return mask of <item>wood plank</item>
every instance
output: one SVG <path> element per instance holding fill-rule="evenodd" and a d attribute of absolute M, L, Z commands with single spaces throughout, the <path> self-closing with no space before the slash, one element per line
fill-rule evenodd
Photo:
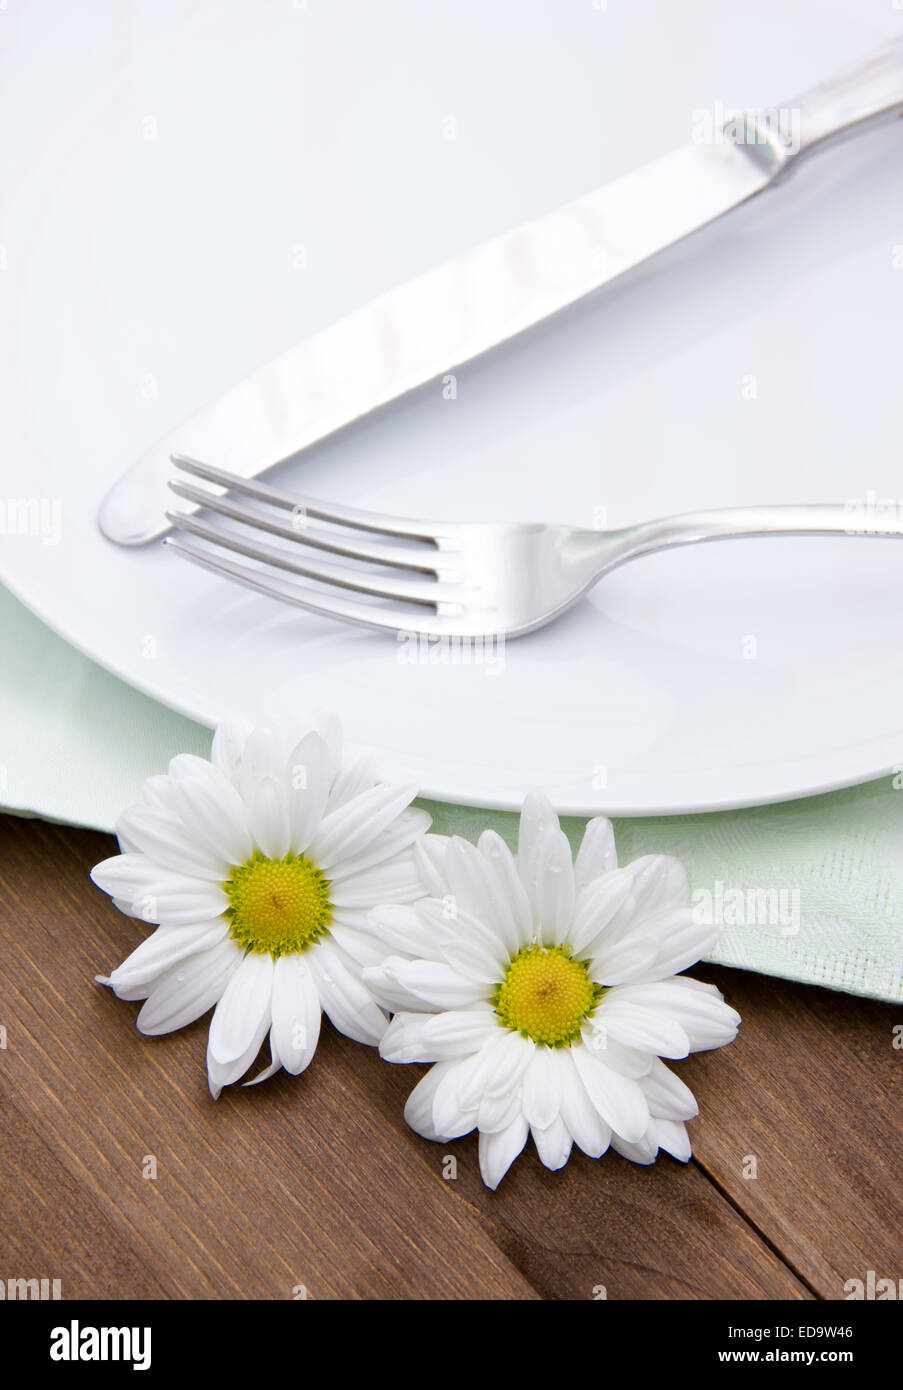
<path fill-rule="evenodd" d="M 476 1141 L 471 1137 L 452 1145 L 434 1146 L 437 1173 L 446 1154 L 457 1156 L 456 1190 L 491 1223 L 498 1246 L 525 1274 L 544 1298 L 634 1300 L 669 1299 L 808 1299 L 810 1292 L 692 1163 L 686 1167 L 665 1156 L 650 1168 L 632 1164 L 612 1152 L 595 1162 L 576 1152 L 563 1170 L 552 1174 L 541 1165 L 530 1144 L 495 1193 L 488 1192 L 479 1177 Z"/>
<path fill-rule="evenodd" d="M 23 1116 L 5 1099 L 0 1102 L 0 1183 L 3 1217 L 1 1238 L 3 1278 L 27 1277 L 60 1281 L 60 1297 L 68 1298 L 89 1287 L 93 1296 L 103 1298 L 161 1298 L 165 1293 L 159 1281 L 120 1238 L 115 1228 Z"/>
<path fill-rule="evenodd" d="M 665 1160 L 652 1169 L 638 1168 L 613 1155 L 595 1164 L 578 1155 L 561 1174 L 548 1174 L 532 1154 L 524 1157 L 494 1195 L 479 1181 L 475 1138 L 434 1146 L 413 1135 L 403 1123 L 403 1102 L 420 1069 L 385 1065 L 376 1055 L 327 1029 L 315 1063 L 303 1078 L 276 1077 L 259 1088 L 229 1092 L 215 1104 L 206 1093 L 204 1065 L 207 1020 L 166 1039 L 143 1039 L 133 1027 L 137 1009 L 93 983 L 93 975 L 119 961 L 145 933 L 142 925 L 117 913 L 87 879 L 88 868 L 114 848 L 108 837 L 7 818 L 0 822 L 0 1017 L 9 1030 L 8 1049 L 0 1055 L 0 1088 L 13 1119 L 18 1166 L 4 1164 L 2 1186 L 21 1186 L 0 1240 L 3 1264 L 31 1259 L 42 1268 L 57 1257 L 69 1296 L 287 1298 L 302 1284 L 313 1298 L 593 1298 L 602 1284 L 611 1298 L 805 1298 L 809 1293 L 700 1169 Z M 457 1159 L 457 1177 L 446 1182 L 441 1173 L 446 1152 Z M 157 1179 L 141 1177 L 146 1154 L 157 1158 Z M 89 1260 L 91 1227 L 97 1232 L 98 1259 Z M 71 1215 L 69 1227 L 56 1221 L 62 1204 Z M 118 1266 L 105 1253 L 116 1246 L 122 1251 Z"/>
<path fill-rule="evenodd" d="M 152 1274 L 134 1283 L 123 1277 L 118 1297 L 152 1294 L 154 1281 L 168 1297 L 291 1298 L 302 1284 L 311 1297 L 536 1297 L 530 1285 L 496 1247 L 481 1218 L 464 1204 L 450 1203 L 413 1144 L 367 1105 L 367 1071 L 382 1069 L 376 1056 L 327 1036 L 323 1052 L 305 1078 L 284 1078 L 213 1102 L 206 1091 L 204 1064 L 206 1022 L 166 1039 L 142 1039 L 134 1029 L 135 1009 L 93 982 L 93 975 L 132 948 L 142 936 L 142 925 L 115 912 L 85 877 L 88 866 L 111 850 L 108 838 L 7 819 L 2 823 L 2 913 L 0 917 L 0 1015 L 8 1030 L 8 1047 L 0 1056 L 3 1095 L 75 1183 L 55 1190 L 40 1176 L 40 1202 L 14 1213 L 0 1234 L 3 1267 L 24 1257 L 32 1221 L 46 1225 L 46 1209 L 81 1206 L 86 1221 L 96 1209 L 125 1249 Z M 93 1297 L 109 1291 L 85 1262 L 64 1270 L 69 1297 Z M 156 1180 L 141 1176 L 147 1154 L 157 1160 Z M 49 1252 L 41 1245 L 32 1247 L 35 1261 L 45 1265 Z M 2 1185 L 15 1185 L 17 1175 L 6 1173 Z"/>
<path fill-rule="evenodd" d="M 843 1299 L 845 1281 L 875 1270 L 878 1277 L 903 1278 L 903 1052 L 894 1047 L 894 1029 L 903 1023 L 899 1007 L 814 987 L 727 969 L 701 968 L 693 972 L 716 983 L 745 1020 L 736 1041 L 720 1053 L 696 1055 L 682 1066 L 681 1075 L 703 1100 L 705 1123 L 697 1127 L 694 1147 L 698 1163 L 823 1299 Z M 743 1177 L 746 1155 L 756 1158 L 756 1178 Z"/>

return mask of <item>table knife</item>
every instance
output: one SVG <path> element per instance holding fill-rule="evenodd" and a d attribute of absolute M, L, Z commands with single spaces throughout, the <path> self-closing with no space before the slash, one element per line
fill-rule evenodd
<path fill-rule="evenodd" d="M 689 144 L 544 216 L 490 240 L 393 289 L 287 351 L 199 410 L 140 456 L 110 491 L 99 509 L 99 528 L 112 541 L 132 547 L 164 534 L 172 453 L 198 457 L 243 477 L 253 477 L 358 418 L 474 358 L 586 296 L 782 180 L 790 169 L 814 150 L 884 120 L 903 115 L 903 39 L 889 41 L 782 107 L 742 113 L 698 143 Z"/>

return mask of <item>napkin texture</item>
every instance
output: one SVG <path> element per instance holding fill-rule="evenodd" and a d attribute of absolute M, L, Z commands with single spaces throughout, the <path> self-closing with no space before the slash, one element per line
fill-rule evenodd
<path fill-rule="evenodd" d="M 616 819 L 615 826 L 620 863 L 651 853 L 672 854 L 686 865 L 695 908 L 726 923 L 710 961 L 894 1002 L 903 1002 L 903 792 L 890 777 L 838 792 L 765 807 L 679 817 Z M 145 777 L 164 771 L 170 758 L 180 751 L 208 755 L 212 733 L 133 690 L 72 648 L 0 586 L 0 631 L 4 640 L 0 684 L 0 805 L 13 812 L 111 831 L 120 812 L 135 800 Z M 424 801 L 438 832 L 475 839 L 491 825 L 513 846 L 517 831 L 517 815 Z M 584 821 L 566 817 L 562 823 L 575 849 L 583 832 Z"/>

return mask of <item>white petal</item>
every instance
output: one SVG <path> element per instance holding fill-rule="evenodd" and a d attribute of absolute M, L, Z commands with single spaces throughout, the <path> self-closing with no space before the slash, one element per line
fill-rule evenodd
<path fill-rule="evenodd" d="M 427 832 L 432 821 L 428 813 L 418 808 L 410 808 L 400 813 L 387 829 L 381 832 L 364 851 L 354 857 L 344 858 L 330 870 L 330 880 L 335 883 L 380 865 L 411 848 L 415 841 Z M 417 870 L 416 860 L 412 856 L 406 856 L 406 863 L 410 864 L 412 880 L 416 883 L 418 898 L 428 891 Z"/>
<path fill-rule="evenodd" d="M 221 914 L 228 905 L 228 900 L 221 887 L 205 879 L 177 873 L 160 867 L 141 853 L 129 853 L 113 857 L 95 866 L 91 873 L 92 880 L 115 899 L 128 901 L 131 914 L 147 922 L 190 925 L 200 921 L 207 921 Z"/>
<path fill-rule="evenodd" d="M 484 883 L 492 905 L 492 921 L 512 956 L 531 942 L 535 936 L 531 906 L 518 872 L 514 857 L 501 836 L 493 830 L 487 830 L 479 837 L 478 848 L 487 865 Z"/>
<path fill-rule="evenodd" d="M 617 858 L 613 828 L 610 821 L 604 817 L 596 817 L 587 823 L 582 841 L 574 864 L 576 884 L 578 891 L 593 881 L 617 868 Z"/>
<path fill-rule="evenodd" d="M 254 850 L 241 797 L 226 776 L 208 762 L 196 756 L 183 754 L 172 759 L 169 766 L 173 800 L 182 821 L 197 842 L 201 843 L 218 860 L 234 865 L 245 864 Z"/>
<path fill-rule="evenodd" d="M 520 1087 L 512 1093 L 505 1093 L 499 1096 L 485 1095 L 481 1098 L 477 1113 L 477 1127 L 481 1133 L 493 1133 L 507 1128 L 516 1117 L 522 1113 Z"/>
<path fill-rule="evenodd" d="M 411 998 L 406 1007 L 416 1007 L 416 1000 L 436 1010 L 442 1010 L 465 1007 L 487 997 L 485 987 L 463 976 L 448 964 L 426 960 L 407 961 L 392 955 L 377 969 L 364 971 L 366 980 L 378 988 L 382 985 L 390 989 L 399 987 Z"/>
<path fill-rule="evenodd" d="M 380 1043 L 380 1055 L 389 1062 L 425 1062 L 451 1059 L 470 1055 L 478 1051 L 486 1039 L 497 1027 L 491 1006 L 487 1005 L 480 1009 L 458 1010 L 429 1015 L 406 1012 L 396 1013 Z"/>
<path fill-rule="evenodd" d="M 121 989 L 149 983 L 187 957 L 214 946 L 228 934 L 229 926 L 223 918 L 190 926 L 160 927 L 134 950 L 118 968 L 111 972 L 109 983 L 121 998 Z"/>
<path fill-rule="evenodd" d="M 291 850 L 297 854 L 306 851 L 317 830 L 325 812 L 333 770 L 332 761 L 327 746 L 318 732 L 310 732 L 297 744 L 289 755 L 288 766 L 287 806 L 288 832 Z"/>
<path fill-rule="evenodd" d="M 533 907 L 535 921 L 541 925 L 541 939 L 545 945 L 559 945 L 567 938 L 574 921 L 575 891 L 573 867 L 570 845 L 564 832 L 558 829 L 550 829 L 535 847 L 525 881 Z"/>
<path fill-rule="evenodd" d="M 427 894 L 442 898 L 448 891 L 448 885 L 445 873 L 445 860 L 448 843 L 448 838 L 436 833 L 431 834 L 417 841 L 415 845 L 415 856 L 418 874 L 425 886 Z"/>
<path fill-rule="evenodd" d="M 117 997 L 125 1001 L 137 1001 L 146 999 L 157 981 L 139 983 L 132 985 L 122 984 L 114 988 Z M 111 976 L 95 975 L 95 982 L 113 988 L 113 981 Z"/>
<path fill-rule="evenodd" d="M 444 1137 L 436 1132 L 433 1117 L 434 1103 L 437 1090 L 444 1077 L 457 1062 L 448 1061 L 438 1063 L 432 1067 L 412 1091 L 405 1106 L 404 1115 L 406 1121 L 412 1129 L 426 1139 L 437 1141 Z"/>
<path fill-rule="evenodd" d="M 238 789 L 247 802 L 255 787 L 265 780 L 282 784 L 285 772 L 285 742 L 275 729 L 255 725 L 247 736 L 236 770 Z"/>
<path fill-rule="evenodd" d="M 435 935 L 431 922 L 421 917 L 412 905 L 390 905 L 376 908 L 368 915 L 374 933 L 391 951 L 424 958 L 437 955 Z"/>
<path fill-rule="evenodd" d="M 583 1047 L 577 1046 L 572 1051 L 575 1066 L 592 1103 L 613 1132 L 629 1142 L 638 1141 L 646 1131 L 649 1121 L 649 1108 L 639 1082 L 619 1074 Z"/>
<path fill-rule="evenodd" d="M 653 980 L 663 980 L 697 963 L 717 942 L 722 929 L 720 924 L 701 924 L 694 921 L 692 909 L 685 909 L 673 916 L 666 932 L 660 933 L 659 946 L 652 974 L 646 978 Z"/>
<path fill-rule="evenodd" d="M 306 953 L 284 955 L 275 960 L 272 993 L 272 1040 L 285 1070 L 296 1075 L 308 1066 L 314 1055 L 319 1037 L 321 1013 L 319 994 L 311 971 L 304 957 Z"/>
<path fill-rule="evenodd" d="M 220 1064 L 228 1065 L 244 1054 L 256 1036 L 258 1045 L 270 1027 L 273 972 L 273 959 L 268 955 L 250 951 L 242 959 L 236 972 L 232 975 L 218 1004 L 211 1022 L 208 1045 L 210 1055 Z"/>
<path fill-rule="evenodd" d="M 471 934 L 462 934 L 457 941 L 445 940 L 440 943 L 441 954 L 447 962 L 461 974 L 486 987 L 489 992 L 504 979 L 506 962 L 502 959 L 500 946 L 494 952 Z"/>
<path fill-rule="evenodd" d="M 363 792 L 341 807 L 328 813 L 321 823 L 310 845 L 310 856 L 325 872 L 345 858 L 360 854 L 409 804 L 417 794 L 416 784 L 382 784 Z"/>
<path fill-rule="evenodd" d="M 645 983 L 620 986 L 616 992 L 619 998 L 667 1015 L 679 1022 L 686 1033 L 691 1051 L 709 1050 L 728 1044 L 736 1035 L 740 1020 L 739 1014 L 725 1003 L 717 989 L 703 985 L 684 976 L 678 976 L 654 983 Z"/>
<path fill-rule="evenodd" d="M 522 1105 L 523 1113 L 529 1124 L 539 1130 L 545 1130 L 559 1117 L 560 1097 L 558 1084 L 559 1070 L 553 1054 L 558 1050 L 538 1045 L 523 1076 L 523 1090 Z"/>
<path fill-rule="evenodd" d="M 427 956 L 446 959 L 457 965 L 459 957 L 465 974 L 496 983 L 504 977 L 509 957 L 499 935 L 482 920 L 474 916 L 454 899 L 447 902 L 431 898 L 423 898 L 415 904 L 415 911 L 432 945 Z"/>
<path fill-rule="evenodd" d="M 346 925 L 344 914 L 347 910 L 342 909 L 343 917 L 336 915 L 329 928 L 330 936 L 355 963 L 359 967 L 381 964 L 386 955 L 386 946 L 371 930 Z"/>
<path fill-rule="evenodd" d="M 117 824 L 117 832 L 163 869 L 209 881 L 222 882 L 229 876 L 232 866 L 220 857 L 213 854 L 204 845 L 197 842 L 178 816 L 153 807 L 139 804 L 124 813 Z"/>
<path fill-rule="evenodd" d="M 691 1143 L 684 1124 L 679 1122 L 654 1117 L 650 1126 L 654 1140 L 660 1147 L 680 1161 L 687 1163 L 692 1156 Z"/>
<path fill-rule="evenodd" d="M 614 1133 L 612 1137 L 612 1146 L 621 1156 L 641 1165 L 649 1165 L 655 1161 L 658 1151 L 658 1144 L 651 1129 L 637 1141 L 628 1141 Z"/>
<path fill-rule="evenodd" d="M 164 874 L 160 866 L 143 854 L 136 852 L 128 852 L 108 858 L 95 865 L 91 871 L 90 876 L 93 882 L 112 897 L 126 900 L 131 904 L 137 898 L 145 894 L 149 885 L 159 881 Z M 185 876 L 173 875 L 178 881 L 185 882 Z"/>
<path fill-rule="evenodd" d="M 573 1061 L 574 1048 L 566 1049 L 556 1049 L 560 1106 L 560 1117 L 578 1145 L 589 1157 L 598 1158 L 608 1149 L 611 1139 L 611 1129 L 602 1119 L 595 1107 L 591 1102 Z"/>
<path fill-rule="evenodd" d="M 231 719 L 219 726 L 214 735 L 211 750 L 211 762 L 234 783 L 236 770 L 241 758 L 246 742 L 253 729 L 252 723 L 246 719 Z"/>
<path fill-rule="evenodd" d="M 613 871 L 583 887 L 578 894 L 575 902 L 574 921 L 568 938 L 571 950 L 575 955 L 582 956 L 592 955 L 621 912 L 628 899 L 632 900 L 633 880 L 632 872 L 628 868 Z M 616 930 L 613 934 L 616 941 L 619 934 Z"/>
<path fill-rule="evenodd" d="M 517 1033 L 496 1026 L 473 1059 L 467 1074 L 463 1079 L 459 1100 L 464 1110 L 476 1107 L 483 1095 L 500 1096 L 512 1093 L 518 1086 L 535 1050 L 535 1043 Z"/>
<path fill-rule="evenodd" d="M 571 1134 L 561 1117 L 557 1117 L 546 1129 L 530 1128 L 541 1161 L 549 1170 L 558 1170 L 566 1164 L 570 1155 L 573 1141 Z"/>
<path fill-rule="evenodd" d="M 478 1103 L 466 1108 L 461 1105 L 460 1093 L 474 1069 L 476 1059 L 471 1057 L 437 1064 L 447 1068 L 438 1080 L 433 1098 L 432 1115 L 432 1124 L 434 1132 L 443 1138 L 450 1139 L 461 1137 L 476 1127 Z"/>
<path fill-rule="evenodd" d="M 318 991 L 321 1007 L 338 1031 L 362 1043 L 373 1045 L 378 1044 L 387 1026 L 387 1019 L 350 959 L 331 941 L 324 939 L 316 943 L 306 952 Z"/>
<path fill-rule="evenodd" d="M 329 897 L 336 907 L 361 908 L 371 909 L 386 903 L 401 903 L 413 901 L 423 896 L 423 886 L 416 869 L 412 851 L 404 850 L 386 862 L 330 883 Z"/>
<path fill-rule="evenodd" d="M 481 1133 L 479 1141 L 479 1156 L 481 1172 L 484 1182 L 490 1189 L 495 1190 L 513 1162 L 523 1149 L 528 1133 L 527 1121 L 519 1115 L 506 1130 L 490 1134 Z"/>
<path fill-rule="evenodd" d="M 255 1086 L 268 1079 L 282 1068 L 282 1061 L 275 1043 L 272 1027 L 270 1031 L 269 1042 L 271 1057 L 270 1063 L 253 1078 L 243 1083 L 244 1086 Z M 216 1087 L 213 1091 L 214 1099 L 218 1098 L 219 1092 L 222 1088 L 222 1083 L 217 1081 Z"/>
<path fill-rule="evenodd" d="M 689 891 L 683 866 L 675 859 L 660 855 L 645 856 L 589 885 L 578 901 L 572 942 L 579 938 L 581 954 L 599 957 L 605 952 L 608 959 L 617 950 L 629 951 L 643 944 L 658 953 L 664 935 L 670 930 L 671 914 L 689 907 Z M 600 900 L 604 907 L 604 926 L 593 940 L 587 933 L 587 917 L 591 912 L 594 900 Z M 636 969 L 617 964 L 611 959 L 612 983 L 641 978 Z M 609 896 L 621 890 L 626 883 L 630 888 L 617 911 L 611 914 Z"/>
<path fill-rule="evenodd" d="M 200 879 L 181 878 L 173 873 L 148 883 L 146 890 L 137 894 L 131 903 L 132 914 L 145 922 L 157 922 L 171 926 L 190 926 L 201 922 L 210 921 L 224 913 L 230 901 L 220 887 Z"/>
<path fill-rule="evenodd" d="M 659 854 L 643 856 L 629 866 L 634 875 L 634 891 L 637 915 L 645 918 L 689 905 L 689 889 L 685 867 L 676 858 Z"/>
<path fill-rule="evenodd" d="M 172 782 L 167 774 L 157 774 L 147 778 L 141 787 L 139 795 L 139 804 L 174 818 L 175 812 Z"/>
<path fill-rule="evenodd" d="M 593 1055 L 600 1054 L 607 1065 L 613 1070 L 624 1076 L 635 1079 L 648 1075 L 653 1061 L 653 1056 L 648 1052 L 626 1046 L 609 1035 L 602 1018 L 600 1005 L 593 1017 L 586 1019 L 581 1027 L 581 1033 L 584 1044 Z"/>
<path fill-rule="evenodd" d="M 458 909 L 471 916 L 483 919 L 487 917 L 488 897 L 484 889 L 483 874 L 484 862 L 475 846 L 459 836 L 452 836 L 447 843 L 445 851 L 444 867 L 449 891 Z"/>
<path fill-rule="evenodd" d="M 676 1121 L 683 1121 L 694 1118 L 698 1113 L 698 1105 L 690 1089 L 660 1060 L 655 1059 L 649 1075 L 639 1081 L 648 1101 L 650 1113 L 653 1117 Z"/>
<path fill-rule="evenodd" d="M 373 966 L 362 966 L 361 971 L 362 981 L 381 1007 L 393 1013 L 409 1011 L 432 1012 L 432 1007 L 397 981 L 397 967 L 400 957 L 388 957 L 383 963 Z"/>
<path fill-rule="evenodd" d="M 256 1058 L 267 1033 L 268 1016 L 266 1014 L 261 1020 L 258 1028 L 245 1050 L 241 1055 L 229 1062 L 222 1063 L 211 1053 L 208 1036 L 207 1062 L 208 1084 L 212 1097 L 217 1099 L 223 1087 L 239 1080 L 246 1072 Z M 261 1079 L 273 1070 L 272 1065 L 257 1077 Z"/>
<path fill-rule="evenodd" d="M 532 917 L 524 889 L 519 880 L 513 858 L 499 837 L 485 832 L 478 848 L 457 836 L 451 839 L 446 848 L 445 869 L 449 889 L 460 917 L 480 922 L 482 936 L 491 944 L 495 955 L 506 960 L 520 949 L 532 935 Z M 522 931 L 518 921 L 523 913 L 527 929 Z"/>
<path fill-rule="evenodd" d="M 328 808 L 330 812 L 337 809 L 361 793 L 378 783 L 378 760 L 372 751 L 367 750 L 344 762 L 335 777 L 328 797 Z"/>
<path fill-rule="evenodd" d="M 262 856 L 278 860 L 286 856 L 292 847 L 289 819 L 289 793 L 283 781 L 271 776 L 260 777 L 245 793 L 249 825 L 254 841 Z"/>
<path fill-rule="evenodd" d="M 529 880 L 535 876 L 534 861 L 539 846 L 547 832 L 560 830 L 558 819 L 548 798 L 537 793 L 529 793 L 524 801 L 519 822 L 517 861 L 518 872 L 529 893 Z"/>
<path fill-rule="evenodd" d="M 136 910 L 131 901 L 113 895 L 111 900 L 116 908 L 122 913 L 136 918 L 142 915 Z M 141 919 L 146 921 L 146 918 Z"/>
<path fill-rule="evenodd" d="M 691 1050 L 686 1033 L 678 1021 L 663 1011 L 646 1008 L 620 997 L 618 989 L 612 989 L 603 999 L 595 1014 L 595 1021 L 604 1025 L 608 1035 L 626 1046 L 672 1058 L 685 1058 Z"/>
<path fill-rule="evenodd" d="M 243 992 L 245 996 L 244 1004 L 240 998 L 230 1002 L 229 1010 L 236 1026 L 230 1030 L 232 1038 L 236 1040 L 243 1034 L 247 1040 L 245 1048 L 233 1058 L 224 1060 L 213 1044 L 214 1026 L 223 1001 L 217 1007 L 208 1037 L 207 1058 L 208 1085 L 213 1098 L 217 1099 L 224 1085 L 232 1084 L 243 1076 L 257 1056 L 268 1031 L 272 1032 L 271 1025 L 272 959 L 266 956 L 257 956 L 256 960 L 267 962 L 270 967 L 268 975 L 264 967 L 247 973 Z M 261 1080 L 274 1071 L 279 1051 L 271 1045 L 272 1064 L 256 1079 Z M 259 1016 L 253 1029 L 244 1026 L 245 1019 L 249 1026 L 253 1021 L 255 1003 L 259 1008 Z M 246 956 L 230 982 L 230 987 L 249 959 Z M 265 993 L 260 982 L 265 979 L 267 984 Z M 223 1031 L 228 1035 L 230 1028 L 224 1025 Z"/>
<path fill-rule="evenodd" d="M 240 950 L 229 937 L 217 945 L 175 965 L 154 984 L 137 1018 L 137 1029 L 147 1035 L 158 1035 L 170 1032 L 185 1026 L 201 1016 L 219 1000 L 242 959 Z"/>
<path fill-rule="evenodd" d="M 326 745 L 332 763 L 336 770 L 336 775 L 333 781 L 333 789 L 330 795 L 334 794 L 335 784 L 342 769 L 348 761 L 343 750 L 343 738 L 341 722 L 333 710 L 325 708 L 314 711 L 309 720 L 311 726 L 321 737 Z M 358 757 L 358 753 L 351 753 L 352 760 Z M 289 742 L 297 741 L 297 730 L 294 739 Z"/>
<path fill-rule="evenodd" d="M 646 980 L 655 972 L 656 948 L 654 944 L 628 932 L 611 942 L 603 935 L 588 963 L 588 972 L 591 979 L 608 987 Z"/>

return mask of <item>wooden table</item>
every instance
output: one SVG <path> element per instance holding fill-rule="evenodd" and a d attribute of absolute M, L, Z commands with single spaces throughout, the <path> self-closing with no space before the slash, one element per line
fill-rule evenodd
<path fill-rule="evenodd" d="M 281 1074 L 255 1089 L 232 1088 L 215 1104 L 206 1091 L 206 1020 L 165 1039 L 144 1039 L 135 1030 L 136 1005 L 119 1001 L 92 978 L 119 963 L 147 929 L 118 913 L 87 877 L 92 864 L 116 850 L 110 837 L 7 816 L 0 818 L 0 1025 L 6 1032 L 0 1055 L 0 1276 L 60 1278 L 64 1298 L 593 1299 L 606 1291 L 609 1299 L 840 1299 L 848 1278 L 901 1277 L 900 1232 L 903 1227 L 903 1050 L 894 1046 L 898 1008 L 737 971 L 701 967 L 694 973 L 717 983 L 746 1020 L 733 1046 L 676 1065 L 701 1102 L 701 1117 L 690 1126 L 696 1157 L 686 1166 L 665 1157 L 649 1169 L 610 1155 L 594 1162 L 577 1153 L 561 1173 L 547 1173 L 530 1148 L 494 1194 L 480 1184 L 474 1137 L 438 1146 L 419 1139 L 403 1123 L 403 1101 L 423 1068 L 392 1066 L 325 1026 L 315 1062 L 300 1079 Z"/>

